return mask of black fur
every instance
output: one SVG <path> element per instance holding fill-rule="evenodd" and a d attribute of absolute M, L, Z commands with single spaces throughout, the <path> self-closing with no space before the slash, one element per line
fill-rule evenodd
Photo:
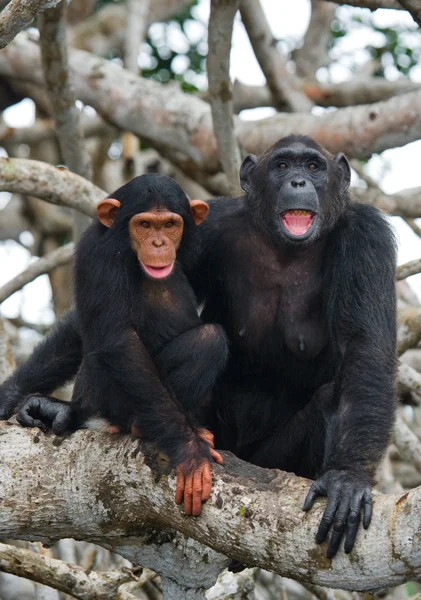
<path fill-rule="evenodd" d="M 199 230 L 200 246 L 197 265 L 190 265 L 187 274 L 200 301 L 206 302 L 202 317 L 206 322 L 222 324 L 230 340 L 230 359 L 216 390 L 217 409 L 214 413 L 217 447 L 228 449 L 244 459 L 264 467 L 284 469 L 315 480 L 304 505 L 305 510 L 310 509 L 317 494 L 328 495 L 328 504 L 317 535 L 317 542 L 324 541 L 332 524 L 333 530 L 328 550 L 330 558 L 336 553 L 345 533 L 345 551 L 349 552 L 354 544 L 363 507 L 363 526 L 368 526 L 371 516 L 371 484 L 374 471 L 387 446 L 394 419 L 395 406 L 394 385 L 395 367 L 395 241 L 388 223 L 378 210 L 352 201 L 348 193 L 350 170 L 344 155 L 333 157 L 308 137 L 290 136 L 279 141 L 259 159 L 247 158 L 241 172 L 242 186 L 246 193 L 243 198 L 220 198 L 209 202 L 210 214 Z M 281 211 L 299 208 L 300 199 L 318 215 L 309 235 L 295 239 L 287 234 L 280 221 Z M 305 169 L 308 152 L 320 161 L 320 169 L 311 174 Z M 72 362 L 73 352 L 65 346 L 60 362 Z M 289 170 L 281 175 L 278 170 L 280 158 L 289 161 Z M 291 172 L 300 185 L 287 185 Z M 296 195 L 297 188 L 305 191 L 304 196 Z M 124 301 L 123 295 L 116 295 L 118 302 Z"/>
<path fill-rule="evenodd" d="M 37 424 L 42 419 L 57 433 L 77 429 L 92 417 L 100 416 L 123 431 L 130 431 L 132 426 L 157 443 L 168 455 L 174 465 L 183 464 L 189 472 L 192 463 L 209 454 L 207 444 L 198 437 L 195 428 L 205 420 L 204 413 L 215 381 L 225 364 L 227 356 L 227 345 L 221 326 L 203 323 L 198 314 L 195 296 L 182 270 L 194 257 L 194 238 L 196 229 L 187 198 L 176 182 L 162 175 L 146 175 L 133 180 L 111 195 L 122 203 L 111 229 L 96 221 L 81 238 L 76 255 L 75 278 L 76 309 L 63 320 L 54 333 L 37 348 L 32 356 L 0 389 L 3 413 L 6 418 L 16 400 L 34 392 L 45 395 L 51 393 L 63 379 L 67 379 L 78 369 L 71 406 L 33 396 L 20 413 L 19 420 L 24 424 Z M 184 231 L 173 272 L 164 280 L 151 280 L 144 275 L 130 241 L 128 226 L 131 217 L 154 207 L 165 207 L 183 217 Z M 46 347 L 54 350 L 54 356 L 45 352 Z"/>

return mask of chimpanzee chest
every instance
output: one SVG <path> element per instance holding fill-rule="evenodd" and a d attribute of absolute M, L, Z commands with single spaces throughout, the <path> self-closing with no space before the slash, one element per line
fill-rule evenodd
<path fill-rule="evenodd" d="M 277 357 L 291 353 L 298 359 L 311 360 L 318 356 L 327 343 L 327 330 L 322 298 L 322 278 L 318 266 L 312 259 L 287 262 L 278 259 L 276 255 L 269 256 L 266 251 L 264 261 L 256 260 L 256 253 L 251 259 L 251 264 L 254 275 L 253 279 L 248 286 L 243 282 L 235 286 L 237 290 L 244 289 L 242 296 L 237 295 L 235 305 L 231 306 L 235 325 L 232 334 L 234 343 L 243 350 L 254 355 Z"/>

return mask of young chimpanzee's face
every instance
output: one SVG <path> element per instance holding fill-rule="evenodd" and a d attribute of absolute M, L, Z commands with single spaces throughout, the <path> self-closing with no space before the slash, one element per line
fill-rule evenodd
<path fill-rule="evenodd" d="M 110 235 L 114 235 L 114 231 L 126 238 L 128 244 L 136 254 L 139 263 L 143 271 L 148 277 L 161 280 L 167 278 L 173 271 L 177 253 L 183 239 L 183 234 L 188 235 L 194 227 L 201 224 L 208 212 L 208 205 L 200 200 L 189 201 L 181 187 L 169 177 L 155 174 L 149 174 L 135 178 L 123 186 L 110 197 L 100 202 L 97 207 L 98 220 L 110 230 Z"/>
<path fill-rule="evenodd" d="M 129 224 L 129 228 L 132 247 L 136 253 L 140 264 L 147 275 L 155 279 L 162 279 L 168 277 L 172 272 L 176 258 L 176 254 L 182 239 L 184 222 L 181 216 L 168 210 L 155 208 L 147 212 L 140 213 L 132 217 Z"/>
<path fill-rule="evenodd" d="M 349 185 L 350 169 L 344 154 L 339 154 L 333 158 L 311 139 L 299 136 L 291 136 L 281 140 L 264 154 L 258 161 L 254 155 L 249 155 L 242 165 L 240 175 L 243 188 L 246 191 L 252 214 L 283 243 L 302 245 L 316 240 L 322 233 L 327 231 L 339 217 L 347 202 L 347 190 Z"/>

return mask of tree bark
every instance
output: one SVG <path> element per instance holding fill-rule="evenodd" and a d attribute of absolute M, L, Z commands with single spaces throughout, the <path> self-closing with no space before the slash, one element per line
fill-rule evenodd
<path fill-rule="evenodd" d="M 5 538 L 35 540 L 51 543 L 65 537 L 94 542 L 118 553 L 135 563 L 159 572 L 172 588 L 184 589 L 187 597 L 213 585 L 218 573 L 228 562 L 225 556 L 308 583 L 358 591 L 374 590 L 397 585 L 421 577 L 421 487 L 401 495 L 375 496 L 373 522 L 368 530 L 359 532 L 357 546 L 349 557 L 342 552 L 332 561 L 325 557 L 326 545 L 316 546 L 314 536 L 326 502 L 319 500 L 309 514 L 300 510 L 310 483 L 291 474 L 250 466 L 226 452 L 224 467 L 214 466 L 214 490 L 199 519 L 187 517 L 174 503 L 175 478 L 165 458 L 150 445 L 128 437 L 80 431 L 65 439 L 43 435 L 36 429 L 25 429 L 2 422 L 0 426 L 0 496 L 3 500 L 0 515 L 0 537 Z"/>

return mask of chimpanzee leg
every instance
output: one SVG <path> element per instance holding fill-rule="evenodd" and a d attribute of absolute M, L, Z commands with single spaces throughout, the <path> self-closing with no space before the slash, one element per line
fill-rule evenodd
<path fill-rule="evenodd" d="M 221 327 L 214 324 L 203 324 L 188 331 L 166 344 L 164 348 L 155 358 L 160 374 L 165 384 L 169 386 L 182 407 L 189 413 L 198 425 L 206 425 L 209 417 L 208 412 L 211 400 L 211 392 L 218 378 L 225 367 L 228 356 L 228 347 L 225 335 Z"/>
<path fill-rule="evenodd" d="M 28 395 L 38 394 L 37 404 L 39 401 L 39 397 L 46 396 L 75 376 L 82 360 L 82 347 L 76 312 L 70 310 L 57 324 L 52 331 L 35 349 L 29 359 L 16 370 L 0 387 L 0 419 L 8 419 Z M 45 407 L 49 402 L 48 398 L 45 398 Z M 35 411 L 35 403 L 32 407 Z"/>
<path fill-rule="evenodd" d="M 300 476 L 315 479 L 322 469 L 325 452 L 327 435 L 326 418 L 328 414 L 333 414 L 335 410 L 333 382 L 320 387 L 312 397 L 309 403 L 292 417 L 288 422 L 281 425 L 270 435 L 260 443 L 258 448 L 253 455 L 249 458 L 249 462 L 270 468 L 277 468 L 294 473 Z"/>

